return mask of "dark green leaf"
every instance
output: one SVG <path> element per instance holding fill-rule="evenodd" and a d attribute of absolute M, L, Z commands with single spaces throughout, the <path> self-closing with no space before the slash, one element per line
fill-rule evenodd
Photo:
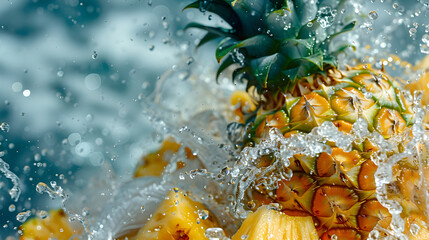
<path fill-rule="evenodd" d="M 272 3 L 274 8 L 279 9 L 284 9 L 290 11 L 289 7 L 288 6 L 287 0 L 271 0 Z"/>
<path fill-rule="evenodd" d="M 331 40 L 335 37 L 341 34 L 346 32 L 351 31 L 353 30 L 357 23 L 358 22 L 354 21 L 348 24 L 340 31 L 333 34 L 328 37 Z"/>
<path fill-rule="evenodd" d="M 194 8 L 198 9 L 202 11 L 206 11 L 211 12 L 217 15 L 223 19 L 234 29 L 238 32 L 242 31 L 241 30 L 241 23 L 239 18 L 237 14 L 233 9 L 230 4 L 223 0 L 209 0 L 211 1 L 203 0 L 198 0 L 186 6 L 183 10 Z"/>
<path fill-rule="evenodd" d="M 218 62 L 220 62 L 224 56 L 225 57 L 232 49 L 234 49 L 237 44 L 238 43 L 234 40 L 230 38 L 226 38 L 222 40 L 217 47 L 215 55 Z"/>
<path fill-rule="evenodd" d="M 349 47 L 353 49 L 353 51 L 356 51 L 356 47 L 354 45 L 350 44 L 344 44 L 342 45 L 335 50 L 329 53 L 331 55 L 332 55 L 336 56 L 342 52 L 344 52 L 348 47 L 349 49 Z"/>
<path fill-rule="evenodd" d="M 207 32 L 205 35 L 200 41 L 196 47 L 197 48 L 198 48 L 207 43 L 208 42 L 220 37 L 220 36 L 211 32 Z"/>
<path fill-rule="evenodd" d="M 218 81 L 218 78 L 221 73 L 227 68 L 236 62 L 233 61 L 233 60 L 232 56 L 228 56 L 221 64 L 218 69 L 216 75 L 216 81 Z"/>
<path fill-rule="evenodd" d="M 278 56 L 277 55 L 279 54 L 274 54 L 274 55 L 266 57 L 265 57 L 255 70 L 255 76 L 257 79 L 260 85 L 265 88 L 267 87 L 268 78 L 271 70 L 271 67 L 276 60 L 277 60 Z"/>
<path fill-rule="evenodd" d="M 236 37 L 227 29 L 226 29 L 219 27 L 215 27 L 205 26 L 205 25 L 193 22 L 194 23 L 189 23 L 185 28 L 185 30 L 191 28 L 196 28 L 208 31 L 209 32 L 217 35 L 221 37 Z"/>
<path fill-rule="evenodd" d="M 314 54 L 307 57 L 300 58 L 299 60 L 310 62 L 317 66 L 320 70 L 323 70 L 323 53 L 320 51 L 319 51 Z"/>
<path fill-rule="evenodd" d="M 257 49 L 255 49 L 255 54 L 256 52 L 260 55 L 264 55 L 263 56 L 270 54 L 271 54 L 276 51 L 276 46 L 277 46 L 271 38 L 266 35 L 257 35 L 255 36 L 247 39 L 235 44 L 236 45 L 226 45 L 225 43 L 221 42 L 218 47 L 216 51 L 216 57 L 219 63 L 223 57 L 224 57 L 231 51 L 234 49 L 242 48 L 247 47 L 257 47 Z"/>

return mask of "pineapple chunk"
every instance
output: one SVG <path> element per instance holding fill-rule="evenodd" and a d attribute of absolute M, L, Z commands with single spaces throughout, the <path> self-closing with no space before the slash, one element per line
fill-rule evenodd
<path fill-rule="evenodd" d="M 151 218 L 142 229 L 140 229 L 135 238 L 137 240 L 190 240 L 209 239 L 205 237 L 205 230 L 208 228 L 218 227 L 213 218 L 209 213 L 206 207 L 199 203 L 192 200 L 184 193 L 178 189 L 174 189 L 169 192 L 165 200 L 161 204 Z"/>
<path fill-rule="evenodd" d="M 77 238 L 70 238 L 74 235 L 80 234 L 81 230 L 73 228 L 67 219 L 67 215 L 65 214 L 63 210 L 54 210 L 50 211 L 50 215 L 44 219 L 38 218 L 33 218 L 24 223 L 20 228 L 23 233 L 19 240 L 42 240 L 55 239 L 60 240 L 79 239 Z"/>
<path fill-rule="evenodd" d="M 135 178 L 139 177 L 150 176 L 160 176 L 167 165 L 170 157 L 174 154 L 180 149 L 181 145 L 172 139 L 166 139 L 162 144 L 159 150 L 153 153 L 151 153 L 143 157 L 141 163 L 137 168 L 134 174 Z M 194 159 L 195 157 L 192 152 L 189 148 L 185 148 L 187 159 Z M 180 169 L 184 167 L 185 163 L 181 161 L 177 163 L 177 168 Z"/>
<path fill-rule="evenodd" d="M 245 220 L 237 232 L 232 238 L 232 240 L 240 240 L 244 239 L 251 240 L 296 240 L 300 239 L 311 240 L 318 240 L 319 238 L 315 227 L 311 217 L 293 217 L 267 207 L 267 205 L 259 208 L 256 212 L 250 214 Z"/>

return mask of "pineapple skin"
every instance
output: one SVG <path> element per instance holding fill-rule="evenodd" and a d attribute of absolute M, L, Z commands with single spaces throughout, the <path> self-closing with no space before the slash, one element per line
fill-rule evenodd
<path fill-rule="evenodd" d="M 81 230 L 76 228 L 70 224 L 64 211 L 62 210 L 51 210 L 49 216 L 43 219 L 39 218 L 33 218 L 27 221 L 19 227 L 19 228 L 23 233 L 19 240 L 43 240 L 54 239 L 61 240 L 78 239 L 78 237 L 72 237 L 73 235 L 77 235 L 81 233 Z"/>
<path fill-rule="evenodd" d="M 206 207 L 200 203 L 192 200 L 187 195 L 187 194 L 177 189 L 172 189 L 167 195 L 165 199 L 158 208 L 152 215 L 151 219 L 147 222 L 143 228 L 139 230 L 137 234 L 131 239 L 136 240 L 188 240 L 207 239 L 204 234 L 206 229 L 209 228 L 218 227 L 216 221 L 211 213 L 209 213 Z M 205 211 L 208 215 L 208 219 L 201 219 L 199 216 L 199 211 Z"/>
<path fill-rule="evenodd" d="M 413 105 L 400 90 L 393 79 L 384 72 L 375 70 L 370 67 L 357 66 L 343 71 L 331 69 L 324 73 L 317 73 L 298 81 L 296 86 L 289 92 L 268 97 L 260 96 L 258 109 L 253 115 L 248 114 L 247 119 L 255 119 L 245 146 L 249 146 L 260 141 L 271 128 L 278 128 L 286 138 L 294 134 L 309 132 L 326 121 L 332 122 L 338 129 L 346 134 L 351 132 L 353 124 L 360 117 L 367 121 L 369 131 L 377 131 L 386 139 L 398 136 L 410 130 L 414 117 Z M 373 228 L 377 225 L 388 230 L 391 219 L 390 212 L 376 200 L 376 188 L 374 176 L 378 166 L 370 158 L 378 149 L 374 144 L 367 140 L 360 144 L 354 144 L 352 152 L 346 152 L 332 144 L 333 154 L 323 153 L 316 157 L 294 156 L 289 167 L 294 172 L 290 181 L 280 180 L 278 189 L 274 191 L 259 187 L 252 190 L 266 196 L 265 202 L 275 202 L 281 204 L 283 212 L 293 216 L 314 216 L 321 239 L 331 239 L 332 234 L 348 239 L 366 239 Z M 424 188 L 423 173 L 419 172 L 419 162 L 412 159 L 405 159 L 398 162 L 393 168 L 393 188 L 388 191 L 389 197 L 399 202 L 403 209 L 402 216 L 406 221 L 415 218 L 427 223 L 429 218 L 423 214 L 429 211 L 424 204 L 426 191 Z M 394 153 L 402 151 L 408 140 L 405 136 L 401 141 Z M 267 167 L 271 162 L 266 160 L 267 156 L 259 162 L 259 167 Z M 427 151 L 421 145 L 423 160 Z M 363 91 L 371 93 L 368 98 Z M 422 233 L 428 229 L 422 226 Z M 410 229 L 406 229 L 407 235 Z"/>

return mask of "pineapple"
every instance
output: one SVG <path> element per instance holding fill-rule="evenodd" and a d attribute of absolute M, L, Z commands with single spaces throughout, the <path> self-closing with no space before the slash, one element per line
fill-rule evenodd
<path fill-rule="evenodd" d="M 78 237 L 72 237 L 81 233 L 81 231 L 76 227 L 71 225 L 68 220 L 66 215 L 63 210 L 51 210 L 49 216 L 43 219 L 39 218 L 33 218 L 25 222 L 20 228 L 22 235 L 19 240 L 41 240 L 54 239 L 61 240 L 78 239 Z"/>
<path fill-rule="evenodd" d="M 414 104 L 411 100 L 408 92 L 404 91 L 396 81 L 383 70 L 374 69 L 369 65 L 340 68 L 336 56 L 347 48 L 355 48 L 349 45 L 335 45 L 332 39 L 344 32 L 350 31 L 356 26 L 356 21 L 338 22 L 327 30 L 316 14 L 316 4 L 303 0 L 286 1 L 282 0 L 198 0 L 188 5 L 185 9 L 195 8 L 216 14 L 229 24 L 230 28 L 208 26 L 197 23 L 190 23 L 187 28 L 199 28 L 207 31 L 199 45 L 218 38 L 222 39 L 216 50 L 216 57 L 220 64 L 218 76 L 226 69 L 233 69 L 232 81 L 246 81 L 248 95 L 241 92 L 232 98 L 239 121 L 243 122 L 249 127 L 243 139 L 243 148 L 253 146 L 262 141 L 271 129 L 278 129 L 286 138 L 298 134 L 308 133 L 326 122 L 330 122 L 346 135 L 352 134 L 353 124 L 362 119 L 367 124 L 369 132 L 378 132 L 385 140 L 398 139 L 396 150 L 389 152 L 388 156 L 402 151 L 411 134 L 411 128 L 415 120 Z M 372 158 L 380 149 L 376 144 L 367 139 L 359 143 L 354 143 L 352 151 L 345 151 L 332 143 L 332 153 L 322 153 L 315 157 L 295 155 L 287 168 L 293 173 L 291 178 L 279 179 L 274 190 L 272 186 L 265 186 L 263 182 L 254 183 L 251 196 L 259 196 L 253 202 L 279 204 L 282 212 L 290 216 L 309 216 L 313 218 L 320 239 L 361 239 L 367 239 L 373 229 L 380 230 L 380 237 L 391 234 L 392 213 L 377 200 L 375 176 L 378 167 Z M 426 179 L 419 170 L 420 162 L 409 158 L 398 161 L 393 167 L 392 181 L 387 186 L 387 195 L 402 207 L 401 218 L 408 222 L 428 223 L 426 200 Z M 275 155 L 262 156 L 256 166 L 262 170 L 275 161 Z M 340 13 L 345 1 L 339 1 L 335 11 Z M 411 236 L 411 224 L 405 226 L 404 234 Z M 421 224 L 421 234 L 427 234 L 426 224 Z M 256 220 L 246 220 L 241 227 L 250 226 L 247 222 Z M 248 210 L 256 210 L 253 204 Z M 290 220 L 297 223 L 301 221 Z"/>
<path fill-rule="evenodd" d="M 190 199 L 185 193 L 176 188 L 168 193 L 166 198 L 152 215 L 151 219 L 147 222 L 143 228 L 139 230 L 135 237 L 130 239 L 141 240 L 153 240 L 157 239 L 162 240 L 166 240 L 209 239 L 205 237 L 205 230 L 217 226 L 215 219 L 203 205 Z"/>
<path fill-rule="evenodd" d="M 297 239 L 314 240 L 318 240 L 319 238 L 315 227 L 312 218 L 308 216 L 306 217 L 291 217 L 278 211 L 271 209 L 267 206 L 263 206 L 253 213 L 250 214 L 242 224 L 231 240 L 239 240 L 243 239 L 252 240 L 293 240 Z"/>
<path fill-rule="evenodd" d="M 160 176 L 167 165 L 171 156 L 176 153 L 180 149 L 181 145 L 172 139 L 165 139 L 160 148 L 155 152 L 147 155 L 142 158 L 134 174 L 135 178 L 139 177 L 150 176 Z M 187 158 L 190 159 L 195 159 L 195 157 L 190 149 L 186 147 L 185 149 Z M 177 169 L 181 169 L 185 166 L 185 162 L 179 161 L 177 164 Z"/>

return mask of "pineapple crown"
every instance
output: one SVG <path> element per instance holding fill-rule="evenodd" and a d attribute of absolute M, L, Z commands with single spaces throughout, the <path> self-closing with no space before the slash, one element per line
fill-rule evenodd
<path fill-rule="evenodd" d="M 353 46 L 347 43 L 338 45 L 333 49 L 331 42 L 334 38 L 342 33 L 350 31 L 356 26 L 353 16 L 346 16 L 340 20 L 334 18 L 342 10 L 346 0 L 319 1 L 311 0 L 207 0 L 197 0 L 183 9 L 196 8 L 203 12 L 210 12 L 216 14 L 228 24 L 230 28 L 208 26 L 195 22 L 188 24 L 186 28 L 198 28 L 208 31 L 197 46 L 198 47 L 214 39 L 222 38 L 216 50 L 216 59 L 221 63 L 218 69 L 216 78 L 227 68 L 236 63 L 241 64 L 233 72 L 233 81 L 247 79 L 247 88 L 254 86 L 258 91 L 267 90 L 275 92 L 279 90 L 285 92 L 292 88 L 297 81 L 314 73 L 323 71 L 332 67 L 337 67 L 337 56 L 347 48 Z"/>

